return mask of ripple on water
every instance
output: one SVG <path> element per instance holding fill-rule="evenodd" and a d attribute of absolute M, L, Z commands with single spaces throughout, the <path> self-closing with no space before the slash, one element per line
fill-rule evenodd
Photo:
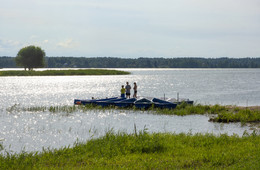
<path fill-rule="evenodd" d="M 4 139 L 3 144 L 7 151 L 20 152 L 21 150 L 28 151 L 41 151 L 43 147 L 46 148 L 58 148 L 66 146 L 72 146 L 75 141 L 84 141 L 104 135 L 108 130 L 112 129 L 115 131 L 123 131 L 129 133 L 134 133 L 134 125 L 136 125 L 138 131 L 144 130 L 146 128 L 148 132 L 161 132 L 184 133 L 213 133 L 217 135 L 225 133 L 229 135 L 236 134 L 243 135 L 244 131 L 252 132 L 248 126 L 241 127 L 239 123 L 223 124 L 208 122 L 208 117 L 202 115 L 180 116 L 159 115 L 155 115 L 148 112 L 126 110 L 128 111 L 106 110 L 102 111 L 92 110 L 85 113 L 79 112 L 72 113 L 66 116 L 62 113 L 38 112 L 39 113 L 23 112 L 22 113 L 16 112 L 2 114 L 2 118 L 1 123 L 3 128 L 0 134 L 0 138 Z"/>

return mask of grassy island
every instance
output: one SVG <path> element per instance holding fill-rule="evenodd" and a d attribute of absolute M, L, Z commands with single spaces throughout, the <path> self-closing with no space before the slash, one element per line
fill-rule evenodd
<path fill-rule="evenodd" d="M 234 135 L 233 136 L 221 135 L 216 136 L 211 134 L 195 134 L 149 133 L 144 130 L 137 133 L 129 134 L 118 132 L 108 131 L 105 136 L 97 139 L 92 139 L 84 143 L 75 143 L 73 147 L 67 147 L 51 150 L 46 148 L 43 152 L 29 153 L 23 153 L 12 155 L 0 155 L 0 169 L 260 169 L 260 136 L 255 134 L 245 134 L 241 137 Z"/>
<path fill-rule="evenodd" d="M 100 69 L 79 69 L 77 70 L 54 70 L 36 71 L 0 71 L 0 76 L 66 76 L 83 75 L 121 75 L 130 74 L 129 72 L 123 71 L 114 70 Z"/>
<path fill-rule="evenodd" d="M 177 108 L 172 110 L 164 109 L 157 109 L 158 114 L 179 115 L 183 116 L 186 115 L 198 114 L 203 115 L 209 115 L 210 117 L 209 121 L 226 123 L 233 122 L 238 122 L 245 123 L 256 122 L 260 122 L 260 107 L 258 106 L 246 107 L 230 106 L 212 105 L 199 105 L 201 104 L 193 105 L 188 105 L 184 103 L 182 104 L 177 106 Z"/>

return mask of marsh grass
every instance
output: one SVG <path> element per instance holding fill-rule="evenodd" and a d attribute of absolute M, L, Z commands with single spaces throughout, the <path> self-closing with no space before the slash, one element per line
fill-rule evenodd
<path fill-rule="evenodd" d="M 1 152 L 4 148 L 2 144 L 2 140 L 4 139 L 0 139 L 0 150 Z"/>
<path fill-rule="evenodd" d="M 201 104 L 195 105 L 188 105 L 184 103 L 180 105 L 178 105 L 176 109 L 158 109 L 156 110 L 158 114 L 177 115 L 183 116 L 188 115 L 200 114 L 201 115 L 214 115 L 210 120 L 210 121 L 227 123 L 232 122 L 240 122 L 244 123 L 251 122 L 260 122 L 260 110 L 255 110 L 247 108 L 241 108 L 234 106 L 227 106 L 215 105 L 211 106 L 207 105 L 199 105 Z"/>
<path fill-rule="evenodd" d="M 104 107 L 94 105 L 90 104 L 86 105 L 61 106 L 52 106 L 48 107 L 42 106 L 26 107 L 22 107 L 16 104 L 6 109 L 7 112 L 11 113 L 15 111 L 41 112 L 61 113 L 62 112 L 69 114 L 75 112 L 86 112 L 89 110 L 97 110 L 101 111 L 112 110 L 123 110 L 142 111 L 147 113 L 167 115 L 176 115 L 180 116 L 191 115 L 195 115 L 195 114 L 211 116 L 210 121 L 227 123 L 232 122 L 242 122 L 240 123 L 256 122 L 256 123 L 260 122 L 260 110 L 255 110 L 247 108 L 241 108 L 234 106 L 230 106 L 212 105 L 199 105 L 201 104 L 194 105 L 190 105 L 183 103 L 179 105 L 174 109 L 160 109 L 152 107 L 147 110 L 141 110 L 134 107 L 128 108 L 120 108 L 112 106 Z"/>
<path fill-rule="evenodd" d="M 76 70 L 54 70 L 36 71 L 0 71 L 0 76 L 66 76 L 83 75 L 121 75 L 130 74 L 130 72 L 114 70 L 98 69 L 80 69 Z"/>
<path fill-rule="evenodd" d="M 220 122 L 224 122 L 228 123 L 231 122 L 240 122 L 244 123 L 251 122 L 260 122 L 260 111 L 251 110 L 247 109 L 241 109 L 243 110 L 230 111 L 226 111 L 218 113 L 218 116 L 211 120 L 213 121 Z"/>
<path fill-rule="evenodd" d="M 84 143 L 75 143 L 73 147 L 66 147 L 52 150 L 44 148 L 43 152 L 14 154 L 16 155 L 7 154 L 5 155 L 0 155 L 0 169 L 81 169 L 79 168 L 88 169 L 210 169 L 260 169 L 260 136 L 255 134 L 245 134 L 242 138 L 236 135 L 230 136 L 224 134 L 217 136 L 210 134 L 189 134 L 155 133 L 148 133 L 145 129 L 137 133 L 129 134 L 122 132 L 115 133 L 113 130 L 109 130 L 104 136 L 97 139 L 92 139 Z"/>

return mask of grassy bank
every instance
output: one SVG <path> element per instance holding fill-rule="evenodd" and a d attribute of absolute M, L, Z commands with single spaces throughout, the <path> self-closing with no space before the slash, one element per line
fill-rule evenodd
<path fill-rule="evenodd" d="M 45 150 L 40 153 L 24 153 L 13 155 L 8 154 L 4 156 L 0 154 L 0 169 L 76 169 L 80 168 L 93 169 L 188 169 L 209 169 L 260 169 L 260 136 L 255 134 L 249 135 L 244 135 L 243 137 L 222 135 L 216 136 L 209 134 L 201 135 L 203 134 L 180 134 L 158 133 L 149 134 L 144 130 L 137 133 L 130 134 L 122 133 L 116 134 L 112 131 L 107 132 L 105 136 L 97 139 L 93 139 L 85 143 L 76 144 L 71 148 L 67 147 L 53 150 Z"/>
<path fill-rule="evenodd" d="M 82 75 L 118 75 L 131 74 L 128 72 L 115 70 L 97 69 L 81 69 L 77 70 L 54 70 L 36 71 L 0 71 L 0 76 L 65 76 Z"/>

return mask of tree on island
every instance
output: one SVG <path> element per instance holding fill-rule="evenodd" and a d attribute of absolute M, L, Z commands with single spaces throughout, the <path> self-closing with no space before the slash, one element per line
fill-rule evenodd
<path fill-rule="evenodd" d="M 45 55 L 44 49 L 43 51 L 40 47 L 38 47 L 31 45 L 32 46 L 28 46 L 21 49 L 20 50 L 17 55 L 15 59 L 17 67 L 18 66 L 22 66 L 26 69 L 25 70 L 28 68 L 28 70 L 33 70 L 33 68 L 39 68 L 44 67 L 45 63 L 44 59 Z"/>

